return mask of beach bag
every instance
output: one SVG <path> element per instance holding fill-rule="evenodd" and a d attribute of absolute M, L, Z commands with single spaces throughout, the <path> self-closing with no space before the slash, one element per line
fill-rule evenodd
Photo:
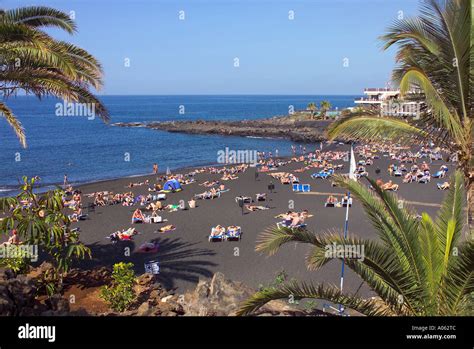
<path fill-rule="evenodd" d="M 161 223 L 163 220 L 161 216 L 156 216 L 158 217 L 151 217 L 152 224 L 153 223 Z"/>
<path fill-rule="evenodd" d="M 196 201 L 192 200 L 193 201 L 188 201 L 188 204 L 190 208 L 195 208 L 196 206 Z"/>

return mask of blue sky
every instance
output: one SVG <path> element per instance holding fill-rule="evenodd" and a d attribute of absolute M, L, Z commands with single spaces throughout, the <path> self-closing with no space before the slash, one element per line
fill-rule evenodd
<path fill-rule="evenodd" d="M 51 30 L 56 37 L 68 40 L 88 50 L 103 63 L 105 74 L 105 88 L 99 93 L 110 94 L 360 94 L 363 87 L 382 87 L 389 81 L 394 62 L 394 49 L 384 53 L 377 38 L 402 12 L 405 17 L 416 14 L 419 2 L 415 0 L 197 0 L 180 1 L 176 0 L 48 0 L 44 1 L 0 0 L 1 6 L 7 8 L 30 5 L 46 5 L 75 13 L 79 31 L 73 37 Z M 185 11 L 185 20 L 179 20 L 179 11 Z M 240 67 L 234 67 L 234 58 L 239 58 Z M 289 11 L 294 11 L 294 20 L 289 20 Z M 130 61 L 130 67 L 124 67 L 127 57 Z M 344 58 L 348 59 L 348 67 L 344 67 Z"/>

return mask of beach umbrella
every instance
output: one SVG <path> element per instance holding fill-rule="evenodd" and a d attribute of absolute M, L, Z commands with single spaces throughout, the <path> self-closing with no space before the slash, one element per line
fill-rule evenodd
<path fill-rule="evenodd" d="M 353 146 L 351 143 L 350 158 L 350 162 L 349 175 L 349 179 L 357 181 L 355 156 L 354 155 Z M 349 212 L 350 202 L 351 198 L 349 190 L 347 194 L 346 210 L 344 228 L 344 239 L 348 238 L 347 237 L 348 232 Z M 344 282 L 344 261 L 345 255 L 343 255 L 343 259 L 341 263 L 341 270 L 340 289 L 342 293 Z M 342 316 L 344 310 L 342 306 L 343 305 L 339 305 L 339 311 Z"/>
<path fill-rule="evenodd" d="M 357 180 L 356 171 L 356 165 L 354 153 L 353 148 L 353 147 L 351 144 L 350 159 L 349 178 L 353 180 Z"/>

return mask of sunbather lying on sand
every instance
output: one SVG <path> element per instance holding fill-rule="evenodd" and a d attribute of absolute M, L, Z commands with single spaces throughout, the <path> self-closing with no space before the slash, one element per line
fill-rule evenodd
<path fill-rule="evenodd" d="M 159 232 L 162 233 L 170 232 L 175 230 L 177 228 L 173 225 L 167 225 L 159 229 Z"/>
<path fill-rule="evenodd" d="M 225 181 L 234 180 L 238 178 L 237 176 L 227 173 L 225 173 L 221 179 L 221 180 Z"/>
<path fill-rule="evenodd" d="M 296 213 L 305 217 L 306 218 L 304 219 L 313 217 L 315 215 L 309 214 L 308 210 L 304 210 L 300 212 L 296 212 Z M 278 214 L 280 215 L 275 216 L 275 218 L 287 218 L 287 217 L 292 215 L 294 213 L 291 211 L 287 211 L 289 212 Z"/>
<path fill-rule="evenodd" d="M 141 245 L 140 246 L 138 250 L 139 253 L 154 253 L 158 252 L 159 243 L 157 242 L 147 242 Z"/>
<path fill-rule="evenodd" d="M 110 238 L 112 242 L 123 241 L 127 241 L 131 240 L 133 236 L 138 234 L 135 230 L 135 228 L 128 228 L 127 230 L 119 231 L 117 231 L 109 235 L 109 239 Z"/>
<path fill-rule="evenodd" d="M 440 190 L 445 190 L 449 189 L 450 185 L 450 183 L 445 181 L 444 183 L 437 183 L 437 188 Z"/>
<path fill-rule="evenodd" d="M 130 188 L 138 186 L 147 185 L 149 184 L 149 180 L 145 180 L 144 182 L 134 182 L 136 183 L 130 182 L 127 187 Z"/>
<path fill-rule="evenodd" d="M 247 210 L 251 211 L 266 210 L 270 209 L 268 207 L 255 205 L 246 205 L 244 206 Z"/>
<path fill-rule="evenodd" d="M 198 185 L 203 186 L 204 186 L 209 188 L 219 184 L 219 181 L 215 180 L 213 181 L 206 181 Z"/>
<path fill-rule="evenodd" d="M 155 212 L 163 209 L 161 201 L 157 201 L 156 203 L 151 203 L 147 206 L 146 207 L 147 210 L 153 210 L 151 211 Z"/>
<path fill-rule="evenodd" d="M 393 183 L 391 180 L 386 183 L 381 182 L 383 183 L 380 186 L 382 190 L 390 190 L 394 191 L 398 190 L 399 186 L 400 185 Z"/>
<path fill-rule="evenodd" d="M 219 236 L 225 233 L 225 231 L 226 231 L 224 227 L 220 225 L 216 225 L 218 226 L 212 228 L 211 231 L 211 235 L 212 237 Z"/>
<path fill-rule="evenodd" d="M 308 210 L 304 210 L 300 212 L 296 212 L 288 211 L 283 217 L 283 222 L 277 223 L 277 226 L 282 226 L 291 228 L 298 227 L 304 225 L 305 219 L 309 217 Z"/>

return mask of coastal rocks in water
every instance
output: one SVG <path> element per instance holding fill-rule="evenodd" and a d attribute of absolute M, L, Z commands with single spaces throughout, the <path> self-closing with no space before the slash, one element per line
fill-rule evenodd
<path fill-rule="evenodd" d="M 112 126 L 125 127 L 143 127 L 171 132 L 176 132 L 192 134 L 206 134 L 227 135 L 249 137 L 282 138 L 302 142 L 317 142 L 325 139 L 324 132 L 331 121 L 323 120 L 296 120 L 290 116 L 284 116 L 265 119 L 234 121 L 208 121 L 204 120 L 190 121 L 147 122 L 147 123 L 136 122 L 111 124 Z"/>

